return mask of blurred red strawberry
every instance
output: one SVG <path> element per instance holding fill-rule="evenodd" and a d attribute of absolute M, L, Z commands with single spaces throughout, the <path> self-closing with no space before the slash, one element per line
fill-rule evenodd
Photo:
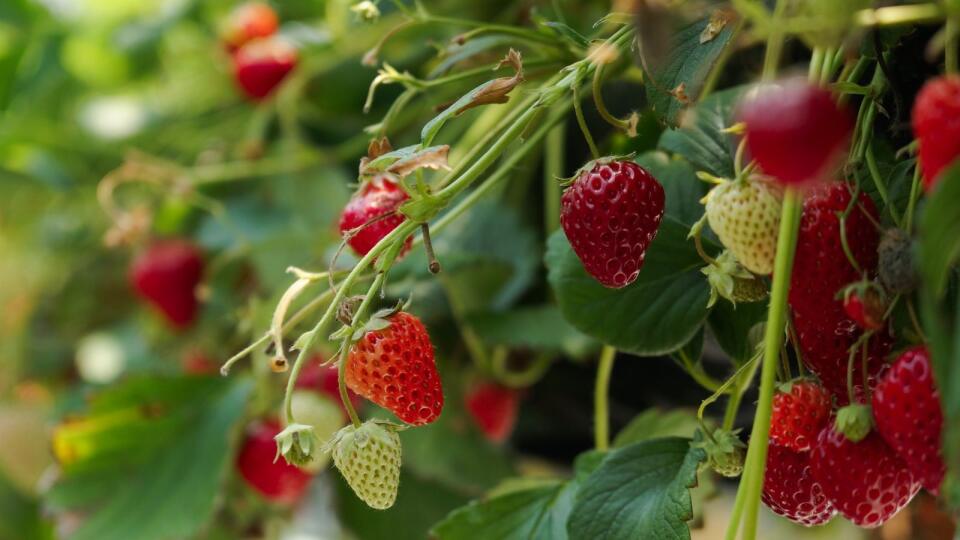
<path fill-rule="evenodd" d="M 490 382 L 480 382 L 469 389 L 465 396 L 466 408 L 477 425 L 489 440 L 493 442 L 501 442 L 507 439 L 512 432 L 517 418 L 519 402 L 519 392 Z"/>

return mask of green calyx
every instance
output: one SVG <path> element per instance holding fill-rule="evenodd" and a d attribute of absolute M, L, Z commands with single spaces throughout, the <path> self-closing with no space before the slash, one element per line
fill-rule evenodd
<path fill-rule="evenodd" d="M 860 404 L 851 404 L 838 410 L 835 422 L 835 429 L 841 433 L 849 440 L 853 442 L 858 442 L 862 440 L 869 434 L 873 427 L 873 420 L 871 408 L 869 406 Z"/>
<path fill-rule="evenodd" d="M 274 438 L 277 444 L 277 460 L 282 454 L 287 463 L 298 466 L 304 466 L 311 462 L 320 451 L 320 446 L 312 426 L 294 423 L 289 425 Z"/>
<path fill-rule="evenodd" d="M 759 301 L 767 297 L 768 291 L 766 283 L 751 273 L 742 266 L 729 251 L 725 251 L 718 256 L 714 262 L 704 267 L 700 270 L 707 278 L 710 285 L 711 291 L 707 306 L 712 307 L 720 296 L 734 303 L 740 302 L 749 303 Z"/>
<path fill-rule="evenodd" d="M 707 453 L 709 466 L 718 474 L 725 477 L 736 477 L 742 474 L 747 446 L 738 437 L 739 430 L 731 431 L 717 428 L 710 437 L 702 438 L 698 441 L 691 443 L 695 448 L 701 448 Z"/>

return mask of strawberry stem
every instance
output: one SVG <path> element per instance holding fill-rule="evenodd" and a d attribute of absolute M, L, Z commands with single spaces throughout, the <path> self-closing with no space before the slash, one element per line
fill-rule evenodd
<path fill-rule="evenodd" d="M 433 274 L 438 274 L 441 270 L 441 266 L 435 254 L 432 243 L 429 226 L 427 223 L 422 223 L 420 227 L 421 228 L 423 245 L 428 259 L 428 269 Z"/>
<path fill-rule="evenodd" d="M 594 407 L 594 423 L 595 449 L 602 452 L 609 449 L 609 429 L 608 396 L 609 383 L 616 354 L 616 349 L 609 345 L 604 345 L 599 360 L 595 384 Z"/>
<path fill-rule="evenodd" d="M 600 158 L 600 154 L 589 128 L 586 123 L 583 113 L 579 88 L 579 84 L 573 85 L 573 106 L 577 122 L 591 153 L 592 158 L 595 160 Z"/>
<path fill-rule="evenodd" d="M 761 371 L 761 379 L 757 410 L 752 429 L 746 463 L 735 506 L 741 506 L 746 513 L 743 525 L 743 539 L 752 540 L 756 537 L 757 520 L 766 459 L 776 373 L 786 320 L 787 296 L 792 272 L 793 260 L 797 240 L 802 203 L 800 192 L 793 188 L 787 188 L 784 196 L 769 308 L 764 341 L 764 356 Z M 727 531 L 727 538 L 735 538 L 740 525 L 739 519 L 732 519 Z M 778 7 L 785 2 L 779 1 Z"/>

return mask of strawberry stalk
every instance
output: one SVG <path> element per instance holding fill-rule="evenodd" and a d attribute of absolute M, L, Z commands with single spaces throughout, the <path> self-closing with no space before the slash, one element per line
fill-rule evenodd
<path fill-rule="evenodd" d="M 605 452 L 609 447 L 609 429 L 608 396 L 609 383 L 616 354 L 616 349 L 609 345 L 605 345 L 601 352 L 595 384 L 594 407 L 594 423 L 595 447 L 597 451 Z"/>

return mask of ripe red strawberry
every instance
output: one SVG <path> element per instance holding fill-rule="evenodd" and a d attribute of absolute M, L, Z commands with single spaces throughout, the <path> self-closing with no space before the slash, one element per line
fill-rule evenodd
<path fill-rule="evenodd" d="M 870 528 L 880 526 L 909 503 L 920 487 L 905 464 L 874 430 L 859 442 L 852 442 L 831 425 L 823 429 L 811 454 L 811 465 L 814 479 L 821 485 L 824 493 L 839 513 L 858 526 Z"/>
<path fill-rule="evenodd" d="M 235 79 L 240 87 L 248 97 L 256 101 L 262 100 L 271 94 L 296 65 L 298 60 L 297 50 L 287 42 L 274 37 L 256 39 L 247 43 L 237 50 L 233 58 Z"/>
<path fill-rule="evenodd" d="M 378 405 L 391 411 L 404 422 L 413 425 L 424 425 L 432 422 L 440 416 L 444 400 L 440 378 L 436 369 L 433 346 L 426 329 L 418 318 L 406 312 L 398 312 L 387 318 L 388 326 L 380 330 L 371 330 L 352 346 L 347 359 L 346 382 L 351 389 Z"/>
<path fill-rule="evenodd" d="M 314 356 L 301 371 L 295 384 L 296 388 L 315 391 L 334 400 L 341 409 L 346 420 L 347 414 L 339 393 L 338 369 L 334 366 L 326 366 L 320 365 L 322 359 Z M 359 408 L 362 404 L 360 396 L 348 388 L 347 393 L 352 404 L 355 409 Z"/>
<path fill-rule="evenodd" d="M 872 402 L 877 431 L 905 462 L 918 481 L 930 492 L 938 494 L 945 472 L 945 466 L 940 452 L 943 417 L 938 392 L 934 383 L 928 350 L 924 346 L 908 350 L 898 357 L 879 381 L 873 393 Z"/>
<path fill-rule="evenodd" d="M 843 302 L 844 311 L 861 329 L 870 330 L 879 330 L 883 328 L 883 319 L 886 308 L 879 292 L 873 288 L 850 290 L 844 293 Z"/>
<path fill-rule="evenodd" d="M 859 280 L 861 276 L 847 258 L 842 246 L 839 215 L 846 210 L 852 199 L 849 186 L 842 183 L 832 183 L 812 189 L 805 198 L 798 237 L 789 297 L 802 360 L 842 404 L 847 402 L 847 367 L 850 350 L 862 334 L 855 321 L 847 315 L 837 294 L 849 283 Z M 871 220 L 877 217 L 875 204 L 862 192 L 845 223 L 846 236 L 850 249 L 861 270 L 873 274 L 877 267 L 877 248 L 880 235 Z M 892 341 L 888 333 L 880 332 L 871 337 L 868 347 L 870 376 L 875 376 L 881 367 L 883 358 L 889 351 Z M 862 377 L 856 376 L 855 386 L 859 394 Z"/>
<path fill-rule="evenodd" d="M 512 431 L 516 421 L 519 403 L 519 393 L 515 390 L 487 382 L 482 382 L 475 385 L 466 393 L 465 400 L 466 407 L 472 418 L 488 439 L 494 442 L 501 442 L 508 438 Z"/>
<path fill-rule="evenodd" d="M 155 241 L 148 249 L 137 256 L 130 266 L 129 280 L 137 293 L 160 311 L 175 328 L 185 328 L 195 320 L 199 306 L 195 291 L 202 278 L 203 270 L 203 260 L 199 248 L 187 240 L 177 239 Z"/>
<path fill-rule="evenodd" d="M 746 125 L 745 133 L 747 148 L 762 170 L 785 184 L 793 185 L 825 180 L 833 173 L 846 152 L 853 126 L 852 117 L 848 110 L 835 102 L 829 90 L 813 85 L 800 78 L 792 78 L 773 85 L 762 87 L 754 94 L 749 96 L 739 105 L 738 116 Z"/>
<path fill-rule="evenodd" d="M 813 526 L 827 523 L 836 514 L 836 510 L 824 494 L 822 487 L 814 480 L 810 463 L 811 452 L 797 452 L 771 443 L 768 449 L 762 495 L 762 502 L 775 513 L 804 526 Z"/>
<path fill-rule="evenodd" d="M 586 271 L 606 287 L 620 288 L 630 284 L 636 279 L 643 264 L 647 248 L 656 236 L 664 211 L 664 191 L 658 181 L 647 171 L 633 162 L 607 159 L 596 161 L 584 168 L 562 195 L 561 224 L 571 246 L 583 264 Z"/>
<path fill-rule="evenodd" d="M 960 76 L 948 76 L 931 80 L 925 84 L 915 100 L 912 115 L 913 132 L 919 142 L 919 161 L 923 175 L 923 183 L 926 191 L 930 192 L 937 182 L 939 173 L 960 155 L 960 122 L 956 122 L 960 115 Z"/>
<path fill-rule="evenodd" d="M 401 204 L 408 200 L 410 196 L 395 182 L 386 176 L 378 176 L 364 182 L 360 189 L 351 199 L 342 212 L 339 223 L 339 232 L 344 234 L 353 229 L 361 229 L 347 241 L 357 255 L 364 256 L 383 238 L 403 222 L 405 217 L 397 211 Z M 408 238 L 400 254 L 404 254 L 410 249 L 412 238 Z M 388 217 L 377 219 L 387 214 L 393 214 Z"/>
<path fill-rule="evenodd" d="M 259 2 L 249 2 L 236 7 L 231 13 L 222 31 L 221 36 L 229 52 L 233 52 L 237 49 L 253 39 L 270 36 L 276 32 L 279 22 L 276 13 L 269 5 Z"/>
<path fill-rule="evenodd" d="M 796 452 L 808 451 L 829 419 L 831 410 L 831 398 L 827 390 L 814 381 L 798 381 L 790 383 L 784 388 L 777 392 L 773 398 L 771 424 L 769 437 L 772 444 L 778 445 Z"/>
<path fill-rule="evenodd" d="M 298 501 L 305 491 L 312 477 L 298 467 L 289 464 L 283 459 L 277 459 L 277 445 L 274 438 L 283 429 L 275 419 L 254 423 L 249 426 L 236 461 L 236 467 L 248 485 L 272 502 L 283 504 L 290 504 Z"/>

